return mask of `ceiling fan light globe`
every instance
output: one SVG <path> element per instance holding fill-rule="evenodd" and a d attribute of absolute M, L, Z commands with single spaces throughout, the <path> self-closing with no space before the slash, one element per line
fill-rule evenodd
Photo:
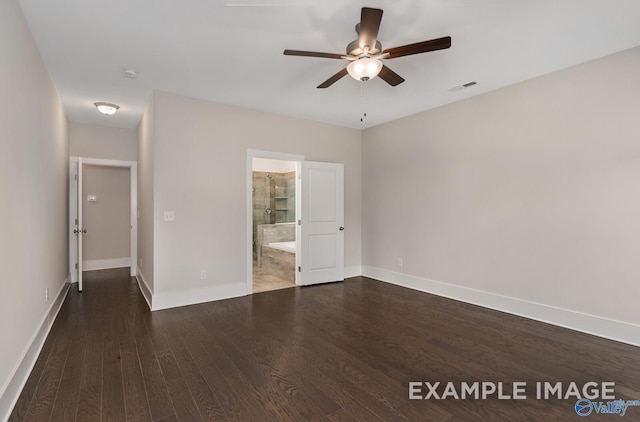
<path fill-rule="evenodd" d="M 365 57 L 352 62 L 347 66 L 347 70 L 350 76 L 356 80 L 365 81 L 375 78 L 383 67 L 381 60 Z"/>

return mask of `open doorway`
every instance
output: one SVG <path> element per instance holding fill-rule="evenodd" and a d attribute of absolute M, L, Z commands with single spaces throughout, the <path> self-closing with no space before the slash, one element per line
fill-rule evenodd
<path fill-rule="evenodd" d="M 296 203 L 297 161 L 277 160 L 267 158 L 253 157 L 252 162 L 252 258 L 253 280 L 252 292 L 256 293 L 286 288 L 295 287 L 296 283 L 295 274 L 297 249 L 296 244 Z"/>
<path fill-rule="evenodd" d="M 304 156 L 247 149 L 246 195 L 247 213 L 247 294 L 295 286 L 305 286 L 344 280 L 344 164 L 306 161 Z M 254 282 L 254 268 L 263 269 L 266 255 L 287 251 L 281 249 L 288 249 L 289 256 L 285 259 L 286 265 L 275 273 L 286 274 L 288 280 L 281 280 L 282 287 L 271 284 L 264 288 Z M 254 159 L 264 159 L 295 164 L 295 190 L 277 180 L 284 180 L 276 173 L 290 173 L 291 164 L 278 164 L 285 167 L 256 167 L 255 170 L 266 174 L 256 177 L 257 184 L 254 190 Z M 295 213 L 291 213 L 291 207 L 295 202 Z M 287 217 L 277 217 L 279 212 Z M 290 247 L 295 243 L 295 251 Z M 265 229 L 274 233 L 265 233 Z M 291 278 L 291 268 L 294 274 Z"/>
<path fill-rule="evenodd" d="M 70 157 L 70 167 L 69 224 L 72 229 L 69 234 L 69 264 L 72 283 L 77 282 L 79 291 L 83 291 L 83 270 L 96 270 L 129 267 L 129 276 L 136 276 L 137 248 L 137 166 L 135 162 L 74 157 Z M 116 225 L 121 235 L 114 243 L 104 236 L 105 230 L 109 231 L 116 230 Z M 105 224 L 107 217 L 116 217 L 111 225 Z M 115 179 L 120 179 L 117 187 L 112 183 Z M 115 216 L 115 209 L 119 215 Z"/>

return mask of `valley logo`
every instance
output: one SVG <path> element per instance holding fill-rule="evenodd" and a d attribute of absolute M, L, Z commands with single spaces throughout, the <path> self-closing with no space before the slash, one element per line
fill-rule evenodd
<path fill-rule="evenodd" d="M 594 412 L 597 414 L 617 414 L 620 416 L 625 416 L 628 406 L 640 406 L 640 400 L 615 400 L 607 402 L 593 402 L 585 397 L 577 401 L 575 405 L 575 412 L 580 416 L 584 417 L 588 416 Z"/>
<path fill-rule="evenodd" d="M 563 400 L 576 399 L 574 409 L 577 415 L 584 417 L 594 414 L 607 414 L 624 416 L 630 406 L 640 406 L 640 400 L 626 400 L 616 399 L 614 394 L 615 382 L 587 382 L 580 389 L 574 381 L 564 386 L 562 382 L 551 383 L 547 382 L 535 382 L 536 400 L 563 399 Z M 437 400 L 450 399 L 458 400 L 463 399 L 485 400 L 493 396 L 500 400 L 527 400 L 526 390 L 527 382 L 514 382 L 509 385 L 502 382 L 462 382 L 458 384 L 451 382 L 444 384 L 440 382 L 409 382 L 409 400 L 422 400 L 433 399 Z"/>

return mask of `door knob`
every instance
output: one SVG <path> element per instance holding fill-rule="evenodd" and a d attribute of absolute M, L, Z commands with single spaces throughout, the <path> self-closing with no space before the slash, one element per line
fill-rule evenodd
<path fill-rule="evenodd" d="M 344 231 L 344 227 L 340 227 L 339 229 L 340 231 Z"/>

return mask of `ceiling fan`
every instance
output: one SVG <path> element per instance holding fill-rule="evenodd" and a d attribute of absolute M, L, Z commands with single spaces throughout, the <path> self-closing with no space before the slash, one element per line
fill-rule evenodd
<path fill-rule="evenodd" d="M 283 54 L 288 55 L 340 59 L 350 61 L 349 65 L 319 85 L 317 88 L 327 88 L 347 74 L 351 75 L 356 80 L 366 81 L 378 76 L 392 86 L 402 83 L 404 79 L 381 62 L 381 59 L 390 59 L 449 48 L 451 44 L 451 37 L 445 37 L 382 50 L 382 45 L 377 39 L 378 31 L 380 26 L 383 10 L 374 8 L 363 7 L 361 13 L 361 21 L 355 26 L 358 34 L 358 39 L 348 44 L 346 50 L 346 55 L 285 49 Z"/>

